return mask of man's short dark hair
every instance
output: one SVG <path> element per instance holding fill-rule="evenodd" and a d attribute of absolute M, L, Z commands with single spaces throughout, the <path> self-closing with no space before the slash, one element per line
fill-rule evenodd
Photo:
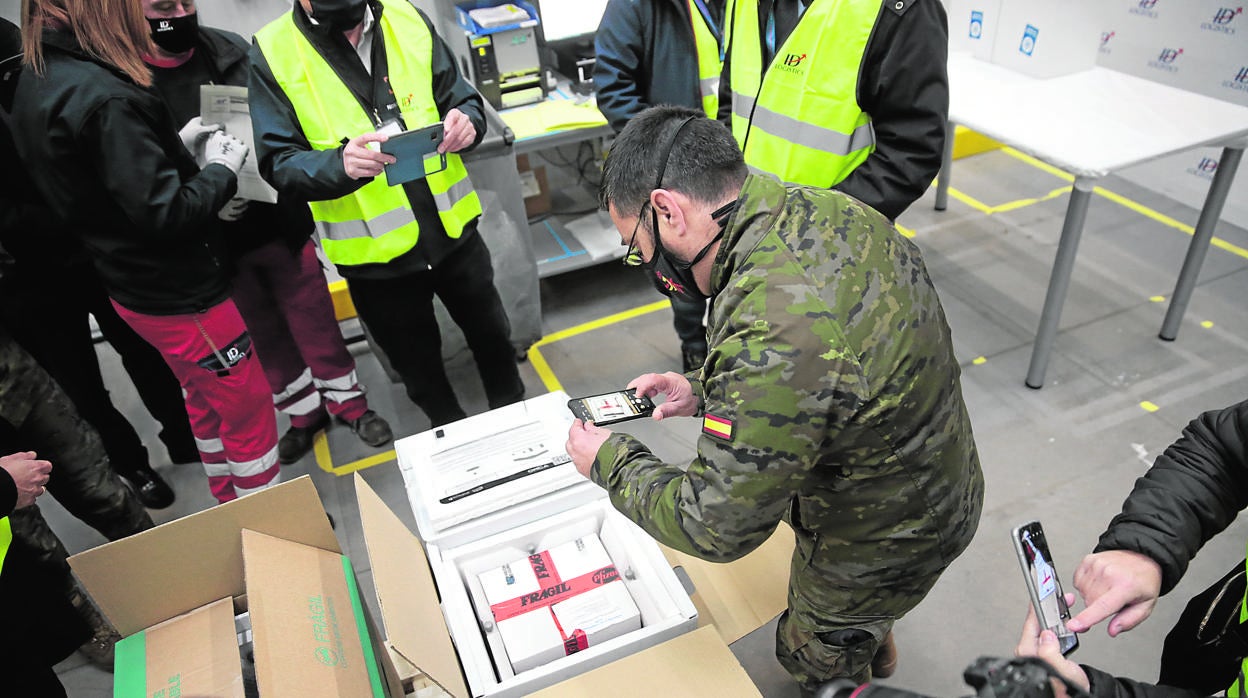
<path fill-rule="evenodd" d="M 741 153 L 731 133 L 721 124 L 690 108 L 671 106 L 658 106 L 647 109 L 631 119 L 612 145 L 605 161 L 599 202 L 606 209 L 612 203 L 622 215 L 638 214 L 654 188 L 665 149 L 679 127 L 680 132 L 671 149 L 660 186 L 684 194 L 701 203 L 713 204 L 739 189 L 748 172 Z M 682 128 L 681 124 L 691 117 L 695 117 Z"/>

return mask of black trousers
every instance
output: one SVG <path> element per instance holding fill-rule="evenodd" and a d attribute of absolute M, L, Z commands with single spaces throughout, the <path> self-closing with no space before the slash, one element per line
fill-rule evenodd
<path fill-rule="evenodd" d="M 387 279 L 348 279 L 348 285 L 359 316 L 401 378 L 409 398 L 426 413 L 435 427 L 466 417 L 449 381 L 442 361 L 442 344 L 433 304 L 435 294 L 441 300 L 455 323 L 460 327 L 475 360 L 491 409 L 523 399 L 524 387 L 518 371 L 516 354 L 510 342 L 510 324 L 494 282 L 490 254 L 480 235 L 475 232 L 448 257 L 432 269 Z"/>
<path fill-rule="evenodd" d="M 60 385 L 82 416 L 99 434 L 113 467 L 123 476 L 150 464 L 148 453 L 134 427 L 112 403 L 102 377 L 88 321 L 88 312 L 94 317 L 102 333 L 118 353 L 145 406 L 162 426 L 159 436 L 176 462 L 190 462 L 198 459 L 179 384 L 157 350 L 140 337 L 117 314 L 93 270 L 77 267 L 50 280 L 27 273 L 5 281 L 0 289 L 0 320 L 20 343 Z"/>
<path fill-rule="evenodd" d="M 682 343 L 682 348 L 699 348 L 705 351 L 707 346 L 706 326 L 702 323 L 706 308 L 706 301 L 690 301 L 674 298 L 670 300 L 673 311 L 673 322 L 674 328 Z"/>
<path fill-rule="evenodd" d="M 69 512 L 112 541 L 152 527 L 152 519 L 132 490 L 125 485 L 111 467 L 98 435 L 80 416 L 66 395 L 45 371 L 26 352 L 17 352 L 15 365 L 6 366 L 9 372 L 1 389 L 29 396 L 29 411 L 22 415 L 0 414 L 0 454 L 31 450 L 54 465 L 46 489 Z M 35 505 L 15 511 L 10 517 L 15 539 L 28 546 L 39 563 L 60 572 L 72 588 L 72 578 L 66 559 L 68 554 Z M 11 338 L 0 333 L 0 342 L 13 342 Z"/>

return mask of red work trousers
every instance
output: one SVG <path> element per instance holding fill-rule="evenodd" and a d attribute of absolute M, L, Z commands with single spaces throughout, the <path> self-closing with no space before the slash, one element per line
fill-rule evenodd
<path fill-rule="evenodd" d="M 281 480 L 277 456 L 277 426 L 268 386 L 259 361 L 252 350 L 244 322 L 233 302 L 228 299 L 200 313 L 161 316 L 137 313 L 114 303 L 119 315 L 141 336 L 159 351 L 182 386 L 188 417 L 213 495 L 222 503 L 273 485 Z"/>

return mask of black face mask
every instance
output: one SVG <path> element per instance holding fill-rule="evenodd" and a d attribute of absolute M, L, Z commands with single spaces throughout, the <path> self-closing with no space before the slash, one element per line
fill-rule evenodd
<path fill-rule="evenodd" d="M 651 259 L 640 264 L 650 273 L 652 283 L 660 293 L 671 298 L 695 302 L 704 301 L 709 297 L 698 288 L 692 268 L 706 256 L 714 244 L 723 237 L 729 214 L 735 210 L 737 204 L 735 200 L 711 213 L 711 217 L 719 222 L 720 232 L 689 261 L 682 260 L 664 248 L 659 232 L 658 212 L 651 206 L 651 232 L 654 242 L 654 253 Z M 689 117 L 682 122 L 673 133 L 665 148 L 654 189 L 660 188 L 671 151 L 682 129 L 696 117 Z"/>
<path fill-rule="evenodd" d="M 692 268 L 708 254 L 712 246 L 723 237 L 729 216 L 739 203 L 735 200 L 711 213 L 711 217 L 717 220 L 721 230 L 694 258 L 688 261 L 681 260 L 663 247 L 658 231 L 658 215 L 652 210 L 652 224 L 654 233 L 655 249 L 652 259 L 647 262 L 643 261 L 642 265 L 651 275 L 651 279 L 656 289 L 664 295 L 681 300 L 696 302 L 704 301 L 709 297 L 698 288 Z"/>
<path fill-rule="evenodd" d="M 319 23 L 337 31 L 346 32 L 356 27 L 363 21 L 367 5 L 365 0 L 311 0 L 312 17 Z"/>
<path fill-rule="evenodd" d="M 147 19 L 149 24 L 151 37 L 154 43 L 162 49 L 172 54 L 179 54 L 184 53 L 194 48 L 198 33 L 198 21 L 197 12 L 182 16 L 170 18 Z"/>

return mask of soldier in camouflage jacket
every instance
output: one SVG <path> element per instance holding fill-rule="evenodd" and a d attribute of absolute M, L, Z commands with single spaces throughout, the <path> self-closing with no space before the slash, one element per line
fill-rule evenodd
<path fill-rule="evenodd" d="M 808 692 L 834 676 L 868 681 L 877 652 L 895 655 L 890 636 L 892 623 L 922 600 L 945 568 L 968 546 L 982 509 L 983 481 L 946 319 L 917 247 L 898 233 L 884 216 L 840 192 L 782 185 L 770 178 L 750 175 L 726 129 L 683 108 L 658 107 L 636 117 L 614 143 L 604 171 L 603 198 L 620 232 L 665 287 L 681 293 L 691 286 L 712 300 L 708 326 L 709 359 L 700 373 L 643 375 L 629 384 L 644 395 L 666 394 L 654 417 L 699 416 L 704 423 L 692 463 L 666 464 L 635 438 L 577 421 L 569 434 L 568 450 L 580 470 L 610 492 L 613 505 L 666 545 L 705 559 L 725 562 L 738 558 L 764 542 L 783 519 L 797 534 L 790 574 L 789 606 L 777 629 L 777 657 Z M 686 265 L 686 273 L 662 273 Z"/>

